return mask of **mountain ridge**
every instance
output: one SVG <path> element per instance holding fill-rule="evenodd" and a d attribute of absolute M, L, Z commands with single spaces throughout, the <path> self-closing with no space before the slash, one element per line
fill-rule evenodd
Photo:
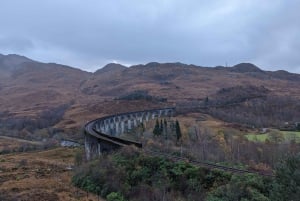
<path fill-rule="evenodd" d="M 0 79 L 0 113 L 5 111 L 12 117 L 26 117 L 39 118 L 39 115 L 44 111 L 52 110 L 61 105 L 69 105 L 65 112 L 63 118 L 56 126 L 63 128 L 78 128 L 84 124 L 85 120 L 89 120 L 97 117 L 101 114 L 107 114 L 118 112 L 118 108 L 122 107 L 140 110 L 149 105 L 164 104 L 173 104 L 177 102 L 189 100 L 200 100 L 211 96 L 221 89 L 239 86 L 244 86 L 253 85 L 258 87 L 263 86 L 270 90 L 270 93 L 282 96 L 291 96 L 300 97 L 300 75 L 291 73 L 284 71 L 263 71 L 252 64 L 238 64 L 232 67 L 203 67 L 190 64 L 185 64 L 177 62 L 173 63 L 163 63 L 153 62 L 126 67 L 120 64 L 109 64 L 94 73 L 90 73 L 79 69 L 64 65 L 52 63 L 42 63 L 21 57 L 12 62 L 14 68 L 9 76 Z M 141 105 L 134 104 L 129 107 L 131 101 L 114 101 L 125 95 L 135 93 L 140 91 L 145 91 L 149 96 L 158 97 L 157 100 L 168 100 L 164 103 L 154 102 L 140 102 Z M 7 66 L 0 64 L 0 70 Z M 7 56 L 0 57 L 0 61 L 2 59 Z M 18 56 L 8 56 L 13 58 Z"/>
<path fill-rule="evenodd" d="M 104 72 L 118 69 L 123 70 L 127 68 L 138 67 L 159 67 L 163 66 L 163 67 L 167 66 L 184 67 L 193 67 L 204 68 L 223 69 L 227 69 L 233 72 L 238 72 L 242 73 L 249 72 L 269 72 L 284 73 L 288 73 L 296 75 L 299 75 L 299 73 L 290 72 L 286 70 L 278 70 L 272 71 L 268 70 L 264 70 L 260 68 L 254 64 L 250 63 L 246 63 L 242 62 L 230 67 L 218 66 L 212 67 L 214 66 L 208 66 L 206 67 L 193 64 L 187 64 L 179 62 L 168 62 L 164 63 L 156 62 L 148 62 L 150 63 L 143 64 L 139 64 L 128 66 L 128 67 L 122 64 L 116 63 L 109 63 L 103 66 L 103 67 L 98 69 L 93 73 L 101 72 L 102 68 Z M 10 60 L 12 63 L 5 64 L 5 66 L 10 65 L 20 65 L 21 63 L 30 62 L 45 64 L 52 64 L 59 65 L 76 69 L 87 72 L 87 71 L 76 67 L 72 67 L 68 65 L 53 63 L 55 62 L 50 62 L 48 63 L 36 61 L 29 58 L 28 57 L 16 54 L 9 54 L 5 55 L 0 53 L 0 69 L 3 68 L 3 59 L 6 60 Z"/>
<path fill-rule="evenodd" d="M 264 71 L 260 69 L 260 68 L 255 65 L 251 63 L 241 63 L 236 65 L 235 65 L 232 67 L 230 67 L 230 70 L 233 72 L 245 73 L 250 72 L 256 72 L 263 73 Z"/>
<path fill-rule="evenodd" d="M 109 63 L 107 64 L 103 67 L 95 71 L 94 74 L 99 74 L 109 72 L 121 71 L 127 69 L 127 67 L 121 64 L 115 63 Z"/>

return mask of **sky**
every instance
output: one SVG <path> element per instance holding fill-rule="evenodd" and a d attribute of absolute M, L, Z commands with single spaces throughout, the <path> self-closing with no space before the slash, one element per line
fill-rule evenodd
<path fill-rule="evenodd" d="M 282 69 L 300 74 L 300 0 L 159 0 L 5 0 L 0 0 L 0 54 L 19 54 L 38 61 L 60 63 L 90 71 L 94 71 L 111 62 L 127 65 L 142 64 L 153 62 L 179 62 L 204 66 L 233 65 L 243 62 L 251 62 L 265 70 L 275 70 Z"/>

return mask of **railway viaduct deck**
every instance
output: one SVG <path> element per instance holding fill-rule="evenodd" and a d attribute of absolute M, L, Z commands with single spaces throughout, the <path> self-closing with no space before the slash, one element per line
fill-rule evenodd
<path fill-rule="evenodd" d="M 118 148 L 124 146 L 130 145 L 134 145 L 141 148 L 142 144 L 141 143 L 123 139 L 119 138 L 122 133 L 127 132 L 131 130 L 136 127 L 142 123 L 156 118 L 163 117 L 172 117 L 175 113 L 175 108 L 164 108 L 160 109 L 156 109 L 140 111 L 118 114 L 104 117 L 88 122 L 85 126 L 85 146 L 86 158 L 89 160 L 100 155 L 103 152 L 107 152 Z"/>

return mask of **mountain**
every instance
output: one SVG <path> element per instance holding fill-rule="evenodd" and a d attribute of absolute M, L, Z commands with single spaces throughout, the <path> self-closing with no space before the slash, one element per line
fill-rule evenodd
<path fill-rule="evenodd" d="M 282 71 L 264 71 L 252 64 L 244 63 L 229 67 L 203 67 L 178 63 L 160 63 L 154 62 L 126 67 L 119 64 L 108 64 L 94 73 L 90 73 L 67 66 L 58 64 L 37 62 L 22 56 L 14 55 L 0 55 L 0 67 L 1 71 L 0 88 L 0 126 L 2 121 L 11 120 L 10 124 L 22 129 L 25 123 L 20 123 L 20 119 L 32 120 L 36 122 L 27 123 L 27 125 L 33 124 L 39 127 L 50 126 L 65 129 L 78 129 L 87 121 L 108 114 L 171 105 L 184 101 L 202 100 L 208 97 L 213 97 L 218 91 L 238 86 L 255 86 L 248 88 L 239 88 L 230 92 L 237 93 L 245 89 L 255 90 L 264 87 L 269 94 L 284 97 L 293 97 L 300 100 L 300 75 Z M 148 99 L 126 100 L 126 97 L 146 97 Z M 140 94 L 147 94 L 147 96 L 140 96 Z"/>
<path fill-rule="evenodd" d="M 0 55 L 0 70 L 2 73 L 9 74 L 14 71 L 19 69 L 20 67 L 21 69 L 22 64 L 28 62 L 34 62 L 34 61 L 30 59 L 23 56 L 21 56 L 13 54 L 8 54 L 10 55 Z"/>
<path fill-rule="evenodd" d="M 107 96 L 116 97 L 126 94 L 136 90 L 145 90 L 154 95 L 164 97 L 174 101 L 182 99 L 200 99 L 208 95 L 213 93 L 219 89 L 239 85 L 246 85 L 253 84 L 259 86 L 263 85 L 270 89 L 274 89 L 274 93 L 283 94 L 281 95 L 288 94 L 292 91 L 298 91 L 293 87 L 300 83 L 300 75 L 296 74 L 294 75 L 290 73 L 284 76 L 279 76 L 278 73 L 264 71 L 252 64 L 240 64 L 230 68 L 220 67 L 213 68 L 207 67 L 201 67 L 193 65 L 189 65 L 178 63 L 164 63 L 162 64 L 154 62 L 144 65 L 135 65 L 121 71 L 117 71 L 111 77 L 104 74 L 95 74 L 92 79 L 87 80 L 82 86 L 82 92 L 91 95 Z M 289 80 L 289 76 L 293 76 L 293 80 Z"/>
<path fill-rule="evenodd" d="M 265 72 L 253 64 L 249 63 L 241 63 L 236 65 L 232 67 L 231 67 L 230 71 L 240 73 L 245 73 L 254 72 L 263 73 Z"/>
<path fill-rule="evenodd" d="M 93 74 L 97 74 L 95 75 L 103 73 L 111 72 L 114 73 L 112 72 L 122 71 L 126 69 L 127 67 L 120 64 L 114 63 L 110 63 L 106 65 L 102 68 L 98 70 Z"/>
<path fill-rule="evenodd" d="M 82 82 L 86 80 L 92 74 L 87 72 L 67 66 L 51 63 L 47 64 L 33 61 L 25 57 L 14 55 L 8 55 L 1 58 L 0 69 L 7 74 L 0 81 L 0 114 L 4 113 L 8 114 L 3 117 L 5 119 L 9 118 L 14 119 L 39 119 L 43 113 L 53 111 L 58 107 L 65 105 L 70 105 L 76 102 L 81 102 L 76 100 L 78 96 L 78 91 Z"/>
<path fill-rule="evenodd" d="M 269 72 L 273 77 L 280 79 L 287 80 L 295 81 L 299 81 L 299 74 L 291 73 L 288 72 L 283 70 L 277 70 L 279 71 Z"/>

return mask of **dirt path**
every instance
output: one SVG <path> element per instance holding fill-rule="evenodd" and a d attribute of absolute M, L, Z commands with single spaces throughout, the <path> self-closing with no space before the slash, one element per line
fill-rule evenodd
<path fill-rule="evenodd" d="M 31 141 L 18 138 L 13 137 L 3 136 L 0 135 L 0 139 L 9 140 L 16 141 L 22 143 L 26 143 L 30 144 L 41 145 L 42 143 L 43 142 L 35 141 Z"/>

